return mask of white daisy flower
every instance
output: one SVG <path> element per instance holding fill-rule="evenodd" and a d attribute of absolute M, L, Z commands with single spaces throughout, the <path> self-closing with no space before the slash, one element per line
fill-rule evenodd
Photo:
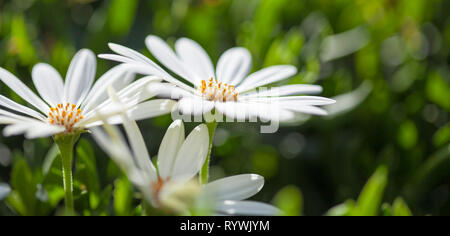
<path fill-rule="evenodd" d="M 184 187 L 190 188 L 189 183 L 200 170 L 207 154 L 209 142 L 208 130 L 205 124 L 198 125 L 185 139 L 184 125 L 181 120 L 174 121 L 168 129 L 159 148 L 157 162 L 158 170 L 153 164 L 147 151 L 144 140 L 135 122 L 130 120 L 126 117 L 122 117 L 124 126 L 131 149 L 129 148 L 125 139 L 116 127 L 105 124 L 106 131 L 97 127 L 93 129 L 93 136 L 99 144 L 127 175 L 131 182 L 141 191 L 148 202 L 157 208 L 169 208 L 175 193 Z M 243 201 L 260 191 L 264 183 L 263 177 L 253 174 L 244 174 L 216 180 L 203 186 L 202 193 L 209 197 L 216 214 L 251 215 L 272 215 L 278 213 L 278 209 L 270 205 L 253 201 Z M 185 192 L 178 197 L 190 198 Z"/>
<path fill-rule="evenodd" d="M 155 77 L 146 77 L 131 83 L 134 78 L 127 65 L 121 65 L 113 68 L 102 76 L 93 84 L 96 72 L 96 57 L 90 50 L 84 49 L 78 52 L 72 60 L 64 82 L 58 72 L 50 65 L 41 63 L 34 66 L 32 72 L 33 83 L 40 96 L 38 96 L 16 77 L 5 69 L 0 68 L 0 80 L 27 102 L 32 105 L 34 109 L 19 104 L 0 94 L 0 123 L 9 125 L 2 131 L 5 136 L 24 134 L 28 139 L 49 136 L 60 133 L 70 133 L 103 124 L 95 116 L 97 111 L 114 115 L 125 107 L 117 107 L 108 96 L 106 88 L 110 86 L 119 91 L 118 95 L 124 100 L 129 116 L 134 119 L 141 119 L 169 113 L 174 104 L 172 100 L 162 99 L 144 101 L 154 95 L 143 89 L 148 83 L 161 81 Z M 120 118 L 116 116 L 111 118 L 111 122 L 120 123 Z"/>
<path fill-rule="evenodd" d="M 156 84 L 149 86 L 150 91 L 169 96 L 174 99 L 178 99 L 178 109 L 182 114 L 199 115 L 215 110 L 233 119 L 243 120 L 257 117 L 267 120 L 275 120 L 284 121 L 293 119 L 299 114 L 326 115 L 326 111 L 316 106 L 332 104 L 334 100 L 316 96 L 298 96 L 302 94 L 314 94 L 322 92 L 321 86 L 303 84 L 287 85 L 266 89 L 262 87 L 288 78 L 296 74 L 297 70 L 293 65 L 280 65 L 268 67 L 248 75 L 252 66 L 251 55 L 247 49 L 239 47 L 229 49 L 220 57 L 215 69 L 209 56 L 201 46 L 192 40 L 183 37 L 175 42 L 175 52 L 163 40 L 156 36 L 151 35 L 146 38 L 146 44 L 151 53 L 167 68 L 188 82 L 186 83 L 175 78 L 149 59 L 135 51 L 116 44 L 109 44 L 110 48 L 117 54 L 103 54 L 98 57 L 132 65 L 135 72 L 148 75 L 158 75 L 169 83 Z"/>

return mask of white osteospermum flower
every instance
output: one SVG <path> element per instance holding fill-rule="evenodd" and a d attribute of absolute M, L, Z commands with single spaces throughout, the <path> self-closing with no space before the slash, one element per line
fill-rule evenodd
<path fill-rule="evenodd" d="M 280 65 L 268 67 L 248 75 L 252 66 L 251 55 L 247 49 L 239 47 L 229 49 L 220 57 L 215 69 L 210 58 L 201 46 L 192 40 L 185 38 L 178 39 L 175 44 L 175 52 L 159 37 L 151 35 L 147 37 L 146 44 L 151 53 L 166 67 L 190 83 L 189 85 L 175 78 L 149 59 L 135 51 L 116 44 L 109 44 L 110 48 L 119 55 L 113 54 L 104 54 L 99 57 L 132 65 L 135 72 L 150 75 L 157 75 L 169 82 L 150 86 L 150 90 L 170 97 L 174 99 L 179 99 L 178 108 L 182 114 L 199 115 L 209 112 L 214 109 L 231 118 L 240 120 L 258 117 L 267 120 L 277 120 L 284 121 L 293 119 L 299 114 L 325 115 L 326 111 L 316 106 L 332 104 L 334 100 L 316 96 L 291 96 L 294 95 L 319 93 L 323 90 L 320 86 L 299 84 L 276 87 L 262 91 L 264 86 L 286 79 L 296 74 L 297 70 L 293 65 Z"/>
<path fill-rule="evenodd" d="M 34 85 L 42 99 L 39 97 L 16 77 L 5 69 L 0 68 L 0 80 L 27 102 L 32 105 L 34 109 L 19 104 L 4 96 L 0 95 L 0 123 L 9 125 L 3 131 L 4 136 L 16 135 L 24 133 L 27 138 L 34 138 L 43 137 L 65 132 L 69 133 L 102 124 L 96 117 L 96 112 L 101 112 L 112 115 L 126 109 L 132 119 L 141 119 L 169 113 L 175 102 L 165 99 L 160 99 L 143 102 L 154 95 L 143 89 L 148 83 L 161 81 L 155 77 L 146 77 L 131 83 L 134 78 L 127 65 L 116 66 L 99 78 L 97 82 L 93 84 L 96 72 L 96 57 L 90 50 L 82 49 L 76 54 L 72 60 L 64 82 L 58 72 L 50 65 L 42 63 L 33 66 L 32 77 Z M 108 97 L 107 88 L 109 87 L 119 90 L 118 95 L 123 99 L 125 107 L 118 107 Z M 112 116 L 111 122 L 121 122 L 118 116 Z"/>
<path fill-rule="evenodd" d="M 126 117 L 122 117 L 124 127 L 131 147 L 131 151 L 124 138 L 116 127 L 105 124 L 106 133 L 102 128 L 93 128 L 93 136 L 99 144 L 127 175 L 132 183 L 138 187 L 148 201 L 155 207 L 168 207 L 173 195 L 183 186 L 190 187 L 189 183 L 200 170 L 204 162 L 208 149 L 209 137 L 206 125 L 202 124 L 198 126 L 185 138 L 184 125 L 181 120 L 174 121 L 167 130 L 159 149 L 157 162 L 158 170 L 154 166 L 147 151 L 144 140 L 135 122 L 131 121 Z M 263 177 L 253 174 L 244 174 L 221 179 L 207 184 L 203 188 L 205 196 L 211 197 L 216 214 L 268 215 L 278 214 L 278 209 L 267 204 L 251 201 L 241 201 L 255 195 L 263 187 L 264 181 Z M 183 194 L 184 198 L 190 198 L 189 194 Z"/>
<path fill-rule="evenodd" d="M 233 215 L 277 215 L 280 213 L 279 209 L 271 205 L 265 203 L 254 201 L 245 200 L 258 193 L 263 187 L 264 183 L 264 179 L 262 176 L 255 174 L 242 174 L 223 178 L 213 181 L 205 185 L 205 189 L 204 189 L 206 196 L 215 196 L 214 207 L 218 214 Z"/>

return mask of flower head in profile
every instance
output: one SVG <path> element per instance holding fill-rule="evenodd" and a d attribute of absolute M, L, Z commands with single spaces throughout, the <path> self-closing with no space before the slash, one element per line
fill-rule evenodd
<path fill-rule="evenodd" d="M 286 79 L 296 74 L 297 70 L 293 65 L 279 65 L 268 67 L 250 74 L 252 63 L 250 52 L 246 49 L 241 47 L 232 48 L 223 53 L 215 68 L 210 58 L 203 48 L 192 40 L 183 37 L 175 42 L 175 52 L 159 37 L 151 35 L 147 37 L 146 44 L 151 53 L 168 69 L 182 78 L 185 82 L 177 79 L 149 59 L 135 51 L 116 44 L 110 44 L 110 48 L 118 54 L 104 54 L 99 57 L 132 65 L 135 72 L 150 75 L 158 75 L 169 83 L 149 85 L 149 90 L 178 100 L 178 109 L 182 114 L 199 115 L 215 110 L 230 118 L 241 120 L 256 118 L 284 121 L 295 119 L 299 114 L 325 115 L 326 111 L 317 106 L 332 104 L 335 100 L 317 96 L 300 96 L 300 95 L 320 93 L 323 89 L 319 86 L 302 84 L 288 85 L 267 89 L 263 87 Z"/>
<path fill-rule="evenodd" d="M 208 151 L 209 137 L 206 125 L 202 124 L 198 126 L 185 138 L 184 126 L 181 120 L 174 121 L 168 129 L 159 148 L 157 159 L 157 170 L 153 164 L 147 151 L 144 140 L 135 122 L 124 116 L 123 123 L 130 146 L 129 148 L 125 139 L 116 127 L 105 124 L 105 129 L 93 128 L 93 136 L 99 144 L 127 175 L 130 180 L 143 194 L 148 202 L 157 208 L 165 208 L 177 211 L 183 211 L 182 202 L 191 202 L 193 197 L 203 195 L 209 197 L 216 214 L 224 214 L 265 215 L 277 214 L 278 210 L 274 207 L 263 203 L 251 201 L 243 201 L 260 191 L 264 183 L 263 179 L 260 175 L 250 174 L 238 175 L 213 181 L 203 186 L 199 190 L 192 186 L 193 177 L 200 171 Z"/>
<path fill-rule="evenodd" d="M 99 78 L 94 85 L 94 80 L 96 72 L 96 57 L 90 50 L 82 49 L 73 57 L 64 81 L 59 73 L 50 65 L 41 63 L 34 66 L 32 72 L 33 83 L 40 96 L 37 95 L 16 77 L 5 69 L 0 68 L 0 80 L 34 108 L 33 109 L 15 102 L 0 94 L 0 124 L 8 124 L 3 132 L 4 136 L 23 134 L 28 138 L 43 137 L 61 133 L 73 133 L 103 123 L 95 117 L 96 111 L 111 115 L 111 122 L 120 123 L 120 117 L 113 115 L 126 110 L 132 119 L 140 119 L 168 113 L 174 104 L 172 101 L 164 99 L 145 101 L 153 95 L 143 89 L 148 83 L 161 81 L 155 77 L 146 77 L 133 83 L 134 75 L 125 65 L 116 66 Z M 124 101 L 124 107 L 118 107 L 108 97 L 107 88 L 109 87 L 119 90 L 118 94 Z"/>

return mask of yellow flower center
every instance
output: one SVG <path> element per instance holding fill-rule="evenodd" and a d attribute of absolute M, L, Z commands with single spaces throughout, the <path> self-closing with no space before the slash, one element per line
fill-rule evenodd
<path fill-rule="evenodd" d="M 65 126 L 67 132 L 72 132 L 73 130 L 74 125 L 84 118 L 82 114 L 80 113 L 82 113 L 81 109 L 77 109 L 76 105 L 74 104 L 67 103 L 66 105 L 61 104 L 57 104 L 56 108 L 55 106 L 50 108 L 50 112 L 48 114 L 48 119 L 49 123 L 56 125 Z"/>
<path fill-rule="evenodd" d="M 218 82 L 215 79 L 211 78 L 207 81 L 203 80 L 202 79 L 201 84 L 198 88 L 198 91 L 202 94 L 204 98 L 210 101 L 218 101 L 222 102 L 233 101 L 237 101 L 237 98 L 239 93 L 235 91 L 235 89 L 233 85 L 227 85 L 226 83 Z"/>

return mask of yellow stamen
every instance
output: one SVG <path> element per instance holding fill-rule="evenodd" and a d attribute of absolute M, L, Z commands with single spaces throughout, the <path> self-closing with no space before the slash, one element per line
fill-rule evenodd
<path fill-rule="evenodd" d="M 200 85 L 197 90 L 202 94 L 205 99 L 212 101 L 219 101 L 223 102 L 232 101 L 237 101 L 238 94 L 239 93 L 235 92 L 235 88 L 233 85 L 229 85 L 226 83 L 218 82 L 213 78 L 212 77 L 208 79 L 210 80 L 204 81 L 206 80 L 201 80 Z"/>
<path fill-rule="evenodd" d="M 51 124 L 63 126 L 66 128 L 66 132 L 72 132 L 75 125 L 77 123 L 84 118 L 81 114 L 82 113 L 81 109 L 77 109 L 77 106 L 74 104 L 67 103 L 64 105 L 61 103 L 56 105 L 56 107 L 52 107 L 50 108 L 50 112 L 48 114 L 48 122 Z"/>

